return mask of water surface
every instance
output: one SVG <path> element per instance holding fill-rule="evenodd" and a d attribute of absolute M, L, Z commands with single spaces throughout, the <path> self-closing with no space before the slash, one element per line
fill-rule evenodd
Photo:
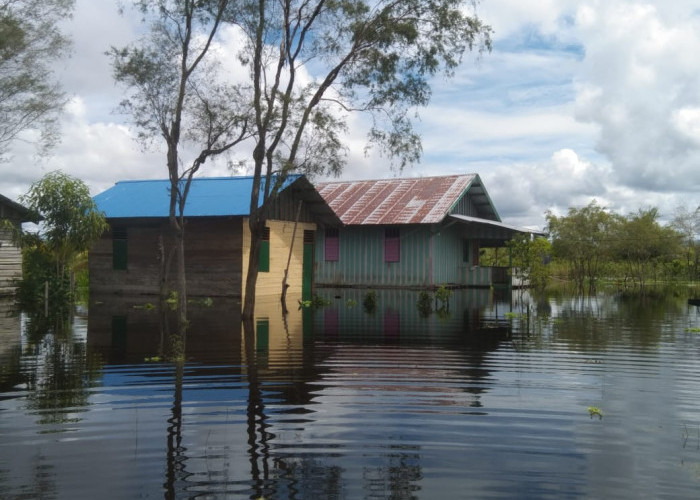
<path fill-rule="evenodd" d="M 583 299 L 562 296 L 531 302 L 527 320 L 517 298 L 481 291 L 454 292 L 448 312 L 422 317 L 415 308 L 415 292 L 378 292 L 377 308 L 371 315 L 362 309 L 363 291 L 328 291 L 331 305 L 317 310 L 293 310 L 284 321 L 275 303 L 259 305 L 254 336 L 244 334 L 234 304 L 193 305 L 185 365 L 143 361 L 158 353 L 162 339 L 158 313 L 135 301 L 95 301 L 88 316 L 78 316 L 67 333 L 37 332 L 29 318 L 4 318 L 0 356 L 0 495 L 4 498 L 541 498 L 695 498 L 700 487 L 700 339 L 700 312 L 683 299 L 625 299 L 606 295 Z M 601 409 L 603 417 L 589 416 L 589 406 Z"/>

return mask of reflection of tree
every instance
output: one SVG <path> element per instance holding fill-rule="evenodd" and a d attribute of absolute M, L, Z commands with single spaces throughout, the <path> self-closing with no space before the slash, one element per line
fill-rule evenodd
<path fill-rule="evenodd" d="M 243 321 L 244 344 L 248 383 L 249 387 L 247 413 L 248 450 L 251 469 L 251 483 L 255 498 L 263 498 L 270 495 L 264 488 L 269 478 L 269 450 L 267 428 L 264 404 L 259 377 L 256 348 L 255 326 L 252 319 Z"/>
<path fill-rule="evenodd" d="M 73 422 L 81 420 L 75 414 L 84 410 L 88 403 L 88 390 L 91 380 L 97 377 L 99 361 L 87 355 L 85 344 L 74 339 L 69 318 L 49 315 L 48 317 L 37 316 L 30 317 L 26 324 L 26 335 L 28 343 L 28 354 L 33 354 L 36 364 L 29 369 L 25 369 L 28 390 L 27 409 L 37 412 L 40 416 L 39 423 L 44 424 Z"/>
<path fill-rule="evenodd" d="M 182 396 L 184 372 L 184 363 L 180 362 L 175 364 L 175 380 L 173 405 L 171 411 L 171 416 L 168 420 L 167 437 L 167 460 L 166 481 L 164 485 L 166 499 L 175 499 L 179 490 L 178 484 L 186 479 L 185 463 L 187 459 L 186 452 L 186 448 L 182 446 L 182 429 L 183 425 L 182 412 Z"/>

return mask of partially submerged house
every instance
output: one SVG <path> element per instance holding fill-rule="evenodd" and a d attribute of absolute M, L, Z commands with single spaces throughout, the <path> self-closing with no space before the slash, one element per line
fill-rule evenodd
<path fill-rule="evenodd" d="M 172 248 L 169 214 L 169 180 L 139 180 L 119 182 L 93 199 L 104 214 L 110 227 L 89 251 L 90 294 L 120 293 L 124 295 L 159 294 L 162 278 L 169 277 L 170 289 L 174 289 L 175 269 L 167 274 L 168 248 Z M 248 220 L 253 179 L 248 177 L 193 178 L 185 209 L 185 251 L 188 295 L 207 297 L 221 296 L 243 298 L 250 245 Z M 313 273 L 313 248 L 317 223 L 339 225 L 339 220 L 304 176 L 296 175 L 286 178 L 268 213 L 267 229 L 262 246 L 257 291 L 260 296 L 280 294 L 284 272 L 288 265 L 289 298 L 310 298 Z"/>
<path fill-rule="evenodd" d="M 5 227 L 5 221 L 8 221 L 13 226 L 18 229 L 22 222 L 27 222 L 31 220 L 29 210 L 23 206 L 0 194 L 0 296 L 13 294 L 16 290 L 16 283 L 22 276 L 22 254 L 21 249 L 13 242 L 12 228 Z"/>
<path fill-rule="evenodd" d="M 516 234 L 531 231 L 503 224 L 480 178 L 477 174 L 431 177 L 319 183 L 317 189 L 344 224 L 341 228 L 327 227 L 317 235 L 315 257 L 316 265 L 315 278 L 317 286 L 336 287 L 345 286 L 368 287 L 431 287 L 445 285 L 460 287 L 503 285 L 511 284 L 508 269 L 481 266 L 479 261 L 480 249 L 486 247 L 501 247 Z"/>

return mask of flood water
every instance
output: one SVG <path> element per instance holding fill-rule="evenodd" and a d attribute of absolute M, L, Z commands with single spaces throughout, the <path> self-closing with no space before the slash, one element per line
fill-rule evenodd
<path fill-rule="evenodd" d="M 700 488 L 700 310 L 684 298 L 642 299 L 601 295 L 586 299 L 564 296 L 535 300 L 524 297 L 530 309 L 527 318 L 518 296 L 484 290 L 455 291 L 448 312 L 424 317 L 416 311 L 416 292 L 378 291 L 376 310 L 370 314 L 362 308 L 363 290 L 325 291 L 332 304 L 315 310 L 294 308 L 284 320 L 276 303 L 258 303 L 254 335 L 243 330 L 234 304 L 218 301 L 191 305 L 186 363 L 178 365 L 151 359 L 159 352 L 162 340 L 159 314 L 141 299 L 92 299 L 89 314 L 78 314 L 67 332 L 55 332 L 26 316 L 0 318 L 0 498 L 281 498 L 288 499 L 480 498 L 698 498 Z"/>

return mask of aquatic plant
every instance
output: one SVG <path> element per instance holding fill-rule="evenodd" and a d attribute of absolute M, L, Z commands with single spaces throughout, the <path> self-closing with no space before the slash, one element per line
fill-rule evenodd
<path fill-rule="evenodd" d="M 598 416 L 600 420 L 601 419 L 603 418 L 603 413 L 601 409 L 595 406 L 588 406 L 587 410 L 591 419 L 595 416 Z"/>
<path fill-rule="evenodd" d="M 373 313 L 376 311 L 377 303 L 377 296 L 375 290 L 368 290 L 364 296 L 362 303 L 364 310 L 368 313 Z"/>
<path fill-rule="evenodd" d="M 419 295 L 416 306 L 421 316 L 425 317 L 429 316 L 432 312 L 432 300 L 430 294 L 424 290 L 419 293 Z"/>
<path fill-rule="evenodd" d="M 451 289 L 448 289 L 445 285 L 441 285 L 435 292 L 435 299 L 441 303 L 439 310 L 440 309 L 445 311 L 449 311 L 449 300 L 453 293 Z"/>

